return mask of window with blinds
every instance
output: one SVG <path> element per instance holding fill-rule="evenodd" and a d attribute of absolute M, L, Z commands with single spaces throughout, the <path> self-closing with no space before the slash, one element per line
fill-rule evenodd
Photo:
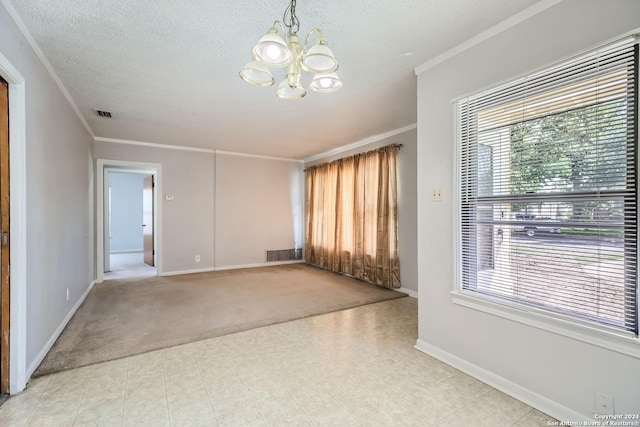
<path fill-rule="evenodd" d="M 529 310 L 542 311 L 638 336 L 637 240 L 638 46 L 633 38 L 609 45 L 506 84 L 462 99 L 457 102 L 460 184 L 459 264 L 461 291 Z"/>

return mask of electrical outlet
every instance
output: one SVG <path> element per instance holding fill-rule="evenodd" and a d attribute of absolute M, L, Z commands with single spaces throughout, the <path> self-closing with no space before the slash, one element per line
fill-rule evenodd
<path fill-rule="evenodd" d="M 595 413 L 603 415 L 614 415 L 614 397 L 603 393 L 597 392 L 595 394 Z"/>
<path fill-rule="evenodd" d="M 440 202 L 443 201 L 443 192 L 441 187 L 433 187 L 432 190 L 432 201 L 436 202 Z"/>
<path fill-rule="evenodd" d="M 70 295 L 69 288 L 67 288 L 66 291 L 66 300 L 69 301 Z"/>
<path fill-rule="evenodd" d="M 201 260 L 201 259 L 200 255 L 195 255 L 195 262 L 200 262 Z"/>

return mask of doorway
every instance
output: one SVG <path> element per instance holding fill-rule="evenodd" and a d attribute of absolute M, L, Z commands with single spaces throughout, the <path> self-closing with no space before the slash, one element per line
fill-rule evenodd
<path fill-rule="evenodd" d="M 97 194 L 97 262 L 96 283 L 106 280 L 149 277 L 160 275 L 162 271 L 161 254 L 161 206 L 159 202 L 161 165 L 156 164 L 98 159 L 97 163 L 98 177 Z M 145 190 L 145 180 L 148 186 Z"/>
<path fill-rule="evenodd" d="M 158 275 L 155 266 L 154 225 L 154 176 L 147 171 L 107 168 L 105 172 L 105 237 L 105 256 L 104 271 L 106 280 L 149 277 Z"/>

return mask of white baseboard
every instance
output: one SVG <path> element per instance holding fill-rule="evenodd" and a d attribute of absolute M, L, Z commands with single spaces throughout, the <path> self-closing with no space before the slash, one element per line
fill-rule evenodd
<path fill-rule="evenodd" d="M 263 262 L 252 264 L 233 265 L 229 265 L 222 267 L 215 267 L 201 268 L 194 270 L 186 270 L 170 271 L 166 271 L 158 276 L 178 276 L 182 274 L 205 273 L 212 271 L 235 270 L 242 268 L 249 268 L 268 267 L 273 265 L 294 264 L 301 264 L 307 261 L 303 260 L 296 260 L 292 261 L 283 261 Z"/>
<path fill-rule="evenodd" d="M 254 268 L 265 267 L 288 264 L 292 264 L 305 263 L 305 260 L 294 260 L 290 261 L 281 261 L 249 264 L 218 267 L 211 267 L 199 269 L 185 270 L 173 271 L 160 273 L 159 276 L 171 276 L 189 274 L 206 272 L 230 270 L 248 268 Z"/>
<path fill-rule="evenodd" d="M 548 415 L 562 421 L 570 420 L 575 421 L 593 421 L 592 417 L 577 412 L 572 409 L 562 405 L 535 392 L 492 372 L 478 366 L 468 361 L 443 350 L 420 339 L 416 342 L 415 348 L 503 392 Z"/>
<path fill-rule="evenodd" d="M 279 261 L 259 263 L 240 265 L 217 267 L 214 269 L 217 271 L 230 270 L 234 269 L 251 268 L 267 267 L 272 266 L 290 264 L 295 264 L 304 263 L 307 261 L 301 260 L 291 260 L 289 261 Z"/>
<path fill-rule="evenodd" d="M 196 269 L 188 270 L 183 270 L 175 271 L 163 272 L 158 276 L 172 276 L 190 274 L 208 272 L 215 271 L 215 269 L 211 267 L 209 268 Z"/>
<path fill-rule="evenodd" d="M 96 283 L 95 279 L 90 284 L 86 290 L 63 320 L 42 349 L 38 354 L 33 362 L 28 366 L 26 374 L 27 382 L 46 356 L 68 323 L 84 301 Z"/>
<path fill-rule="evenodd" d="M 418 292 L 413 290 L 401 287 L 401 288 L 396 289 L 392 289 L 399 292 L 404 293 L 411 297 L 418 299 Z"/>
<path fill-rule="evenodd" d="M 136 249 L 118 250 L 114 250 L 110 251 L 110 254 L 115 254 L 134 253 L 141 253 L 145 251 L 141 248 L 142 249 Z"/>

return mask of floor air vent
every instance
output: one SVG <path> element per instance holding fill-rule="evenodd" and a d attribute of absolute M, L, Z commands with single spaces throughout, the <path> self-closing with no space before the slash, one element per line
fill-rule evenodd
<path fill-rule="evenodd" d="M 266 250 L 266 261 L 269 262 L 277 261 L 294 260 L 302 260 L 302 248 L 298 249 L 274 250 Z"/>

